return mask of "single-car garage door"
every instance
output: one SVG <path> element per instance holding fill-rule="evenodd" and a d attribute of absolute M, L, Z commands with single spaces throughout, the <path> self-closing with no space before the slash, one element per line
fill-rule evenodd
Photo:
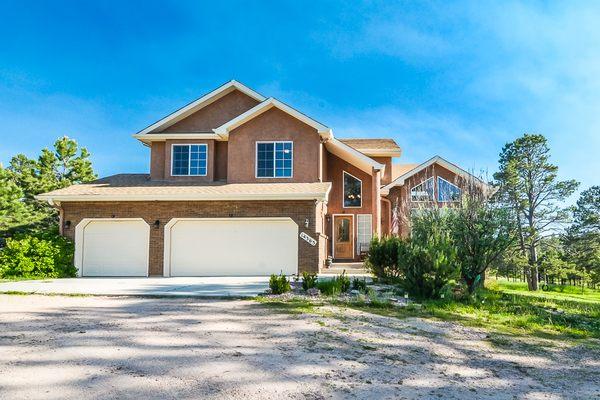
<path fill-rule="evenodd" d="M 77 267 L 81 276 L 148 276 L 149 238 L 149 225 L 141 219 L 85 219 L 76 227 L 76 253 L 75 258 Z"/>
<path fill-rule="evenodd" d="M 264 276 L 274 273 L 297 274 L 298 256 L 298 225 L 289 218 L 224 218 L 222 219 L 173 219 L 165 228 L 165 275 L 170 276 Z"/>

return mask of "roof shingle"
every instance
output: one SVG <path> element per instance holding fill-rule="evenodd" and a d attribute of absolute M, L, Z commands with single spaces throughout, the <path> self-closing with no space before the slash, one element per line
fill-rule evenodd
<path fill-rule="evenodd" d="M 331 185 L 330 183 L 253 183 L 231 184 L 220 182 L 201 184 L 194 182 L 172 181 L 160 181 L 150 180 L 148 174 L 119 174 L 97 180 L 92 183 L 74 185 L 39 195 L 38 198 L 44 200 L 70 201 L 115 200 L 216 200 L 273 199 L 326 199 Z"/>

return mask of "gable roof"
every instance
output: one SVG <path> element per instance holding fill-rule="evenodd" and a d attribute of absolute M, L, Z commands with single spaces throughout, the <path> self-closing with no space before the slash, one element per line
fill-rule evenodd
<path fill-rule="evenodd" d="M 372 169 L 379 170 L 383 173 L 385 169 L 385 165 L 376 161 L 341 141 L 331 136 L 325 143 L 325 147 L 329 152 L 346 161 L 354 165 L 367 174 L 372 175 Z"/>
<path fill-rule="evenodd" d="M 438 164 L 456 174 L 457 175 L 467 179 L 473 179 L 481 184 L 485 189 L 489 186 L 480 179 L 474 175 L 453 164 L 439 156 L 435 156 L 421 164 L 419 164 L 412 168 L 402 173 L 391 182 L 383 187 L 381 191 L 383 195 L 387 195 L 390 189 L 396 186 L 400 186 L 404 184 L 405 180 L 423 170 L 434 164 Z"/>
<path fill-rule="evenodd" d="M 405 164 L 396 163 L 392 164 L 392 170 L 391 175 L 393 181 L 395 179 L 407 172 L 413 169 L 419 165 L 419 164 L 414 163 L 410 164 Z"/>
<path fill-rule="evenodd" d="M 274 107 L 279 109 L 308 125 L 316 129 L 319 134 L 324 138 L 329 138 L 332 134 L 332 130 L 324 125 L 276 99 L 271 97 L 263 101 L 254 107 L 217 128 L 212 130 L 223 139 L 227 139 L 230 131 L 231 131 Z"/>
<path fill-rule="evenodd" d="M 366 155 L 370 156 L 393 157 L 400 157 L 402 152 L 401 148 L 398 145 L 393 139 L 385 138 L 354 138 L 350 139 L 338 139 L 342 142 Z"/>
<path fill-rule="evenodd" d="M 265 97 L 237 81 L 231 80 L 212 91 L 197 99 L 176 111 L 138 132 L 134 137 L 139 138 L 140 135 L 144 135 L 155 131 L 164 129 L 187 117 L 195 112 L 234 91 L 237 90 L 251 97 L 260 102 L 264 101 Z"/>

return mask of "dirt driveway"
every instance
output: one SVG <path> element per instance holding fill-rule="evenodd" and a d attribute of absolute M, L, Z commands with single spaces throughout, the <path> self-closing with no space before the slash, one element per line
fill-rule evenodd
<path fill-rule="evenodd" d="M 145 399 L 220 398 L 300 399 L 345 398 L 536 399 L 590 399 L 600 397 L 600 352 L 579 349 L 533 348 L 526 351 L 496 346 L 483 332 L 453 324 L 417 319 L 401 320 L 335 308 L 322 309 L 316 314 L 292 314 L 278 311 L 253 301 L 103 297 L 0 296 L 0 399 L 22 399 L 141 398 Z"/>

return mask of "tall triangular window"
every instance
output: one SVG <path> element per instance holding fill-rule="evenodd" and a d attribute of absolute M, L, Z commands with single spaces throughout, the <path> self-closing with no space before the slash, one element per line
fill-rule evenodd
<path fill-rule="evenodd" d="M 434 179 L 435 178 L 431 177 L 411 189 L 411 201 L 416 202 L 421 202 L 434 201 Z"/>
<path fill-rule="evenodd" d="M 438 202 L 455 202 L 460 201 L 461 197 L 461 189 L 457 186 L 442 178 L 438 176 Z"/>

